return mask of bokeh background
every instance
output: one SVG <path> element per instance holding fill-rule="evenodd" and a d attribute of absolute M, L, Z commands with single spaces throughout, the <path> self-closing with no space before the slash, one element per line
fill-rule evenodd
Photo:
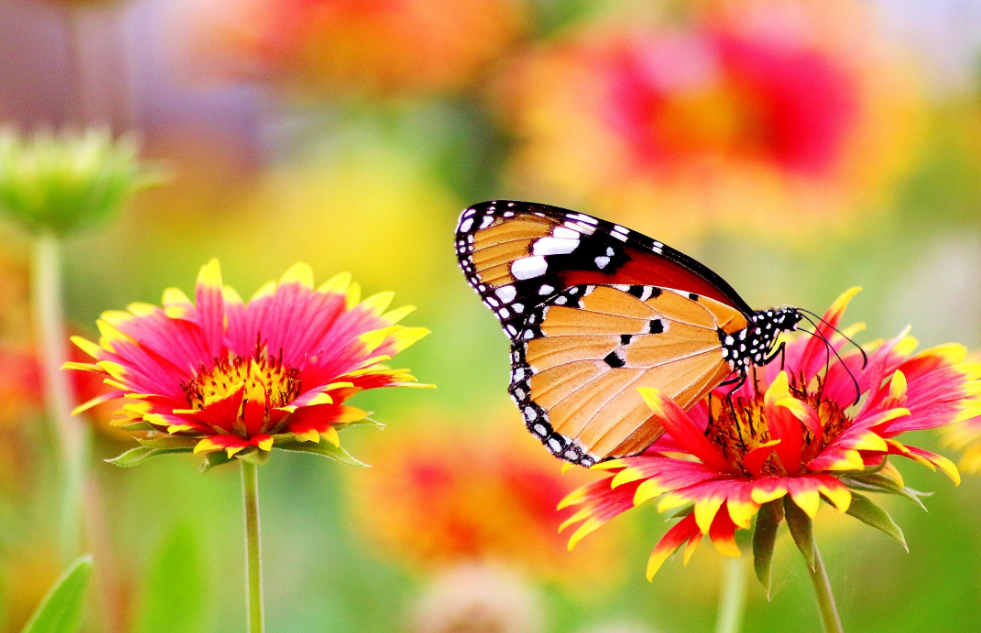
<path fill-rule="evenodd" d="M 165 286 L 191 290 L 198 266 L 217 255 L 228 282 L 247 295 L 299 259 L 311 263 L 319 280 L 349 269 L 369 293 L 389 289 L 419 308 L 409 321 L 434 333 L 396 360 L 438 390 L 363 394 L 355 404 L 375 411 L 387 430 L 357 429 L 344 434 L 345 445 L 374 468 L 354 471 L 313 457 L 277 453 L 261 474 L 269 632 L 668 633 L 712 629 L 721 563 L 707 545 L 686 568 L 676 561 L 646 583 L 645 559 L 666 525 L 650 506 L 627 514 L 567 554 L 554 503 L 591 474 L 565 473 L 525 431 L 507 396 L 507 343 L 456 267 L 452 239 L 457 214 L 468 204 L 491 198 L 528 198 L 604 216 L 682 248 L 725 276 L 753 306 L 793 304 L 821 311 L 847 286 L 864 286 L 849 315 L 870 325 L 864 340 L 893 335 L 909 324 L 924 346 L 950 341 L 981 344 L 981 3 L 976 0 L 774 0 L 605 2 L 601 0 L 7 0 L 0 2 L 0 123 L 23 128 L 99 125 L 140 134 L 145 154 L 169 172 L 169 184 L 141 194 L 115 223 L 71 239 L 66 252 L 67 309 L 73 331 L 90 332 L 100 311 L 139 301 L 157 302 Z M 115 633 L 241 631 L 245 624 L 241 500 L 236 468 L 198 474 L 196 460 L 180 455 L 123 471 L 100 461 L 133 445 L 106 425 L 108 411 L 97 411 L 88 498 L 90 542 L 99 572 L 86 630 Z M 905 467 L 909 485 L 937 493 L 926 501 L 930 513 L 884 499 L 906 534 L 910 552 L 852 519 L 824 511 L 817 528 L 847 631 L 974 631 L 981 620 L 981 482 L 969 476 L 958 489 L 939 474 Z M 16 226 L 0 224 L 0 631 L 17 631 L 60 569 L 55 540 L 57 489 L 52 439 L 43 418 L 29 324 L 28 239 Z M 746 631 L 818 631 L 805 569 L 789 540 L 778 546 L 772 602 L 753 581 L 749 595 Z"/>

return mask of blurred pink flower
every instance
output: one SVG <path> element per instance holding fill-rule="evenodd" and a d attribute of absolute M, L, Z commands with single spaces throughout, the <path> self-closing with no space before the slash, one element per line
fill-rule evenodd
<path fill-rule="evenodd" d="M 499 104 L 520 142 L 510 170 L 514 182 L 530 194 L 615 217 L 640 228 L 655 227 L 660 235 L 692 232 L 709 224 L 754 225 L 768 230 L 831 223 L 872 207 L 909 162 L 920 96 L 904 67 L 885 54 L 866 17 L 849 2 L 807 3 L 752 0 L 703 10 L 687 30 L 625 26 L 579 32 L 530 54 L 503 76 Z"/>

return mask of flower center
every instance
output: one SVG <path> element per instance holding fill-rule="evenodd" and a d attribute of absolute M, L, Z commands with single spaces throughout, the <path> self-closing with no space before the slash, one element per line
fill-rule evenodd
<path fill-rule="evenodd" d="M 706 435 L 735 469 L 749 476 L 755 475 L 746 464 L 747 455 L 775 438 L 768 424 L 767 413 L 762 393 L 753 398 L 738 398 L 731 401 L 714 401 Z M 783 476 L 788 474 L 788 467 L 796 466 L 801 470 L 826 447 L 844 433 L 853 423 L 839 403 L 823 398 L 820 383 L 814 392 L 790 384 L 790 390 L 793 397 L 809 405 L 818 415 L 822 429 L 820 437 L 798 420 L 802 439 L 802 447 L 799 465 L 783 465 L 774 450 L 758 470 L 768 476 Z"/>
<path fill-rule="evenodd" d="M 281 358 L 271 357 L 263 351 L 254 358 L 242 357 L 230 354 L 228 358 L 219 360 L 211 370 L 202 369 L 193 379 L 182 385 L 187 400 L 192 409 L 199 410 L 230 396 L 243 387 L 245 391 L 239 417 L 246 401 L 259 403 L 265 405 L 267 413 L 269 409 L 287 405 L 300 394 L 299 370 L 284 366 Z"/>

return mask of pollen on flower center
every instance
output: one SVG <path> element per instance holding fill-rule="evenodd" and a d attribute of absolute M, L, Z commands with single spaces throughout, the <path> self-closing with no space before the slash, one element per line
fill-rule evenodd
<path fill-rule="evenodd" d="M 232 355 L 219 361 L 209 370 L 202 369 L 188 382 L 182 385 L 188 403 L 192 409 L 199 410 L 210 404 L 228 397 L 244 387 L 243 403 L 247 401 L 263 404 L 267 410 L 287 405 L 299 395 L 301 384 L 299 370 L 284 366 L 281 357 L 271 357 L 263 351 L 254 358 Z"/>
<path fill-rule="evenodd" d="M 763 394 L 753 398 L 737 398 L 719 403 L 713 409 L 705 435 L 720 451 L 733 467 L 747 475 L 754 474 L 745 462 L 748 455 L 758 449 L 764 449 L 766 445 L 776 439 L 768 422 L 768 413 Z M 798 467 L 801 469 L 827 446 L 839 437 L 851 426 L 852 420 L 838 403 L 822 397 L 820 387 L 814 392 L 791 386 L 790 390 L 793 397 L 811 407 L 819 416 L 822 433 L 817 433 L 797 419 L 803 442 Z M 759 470 L 765 476 L 785 476 L 788 472 L 787 466 L 781 463 L 775 450 L 765 460 Z"/>

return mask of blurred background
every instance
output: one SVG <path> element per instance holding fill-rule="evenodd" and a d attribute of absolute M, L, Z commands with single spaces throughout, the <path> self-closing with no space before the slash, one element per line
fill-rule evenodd
<path fill-rule="evenodd" d="M 457 213 L 470 203 L 492 198 L 528 199 L 572 208 L 620 222 L 686 251 L 722 274 L 756 307 L 790 303 L 821 312 L 850 285 L 864 286 L 847 319 L 868 321 L 866 340 L 894 335 L 909 323 L 924 346 L 955 340 L 976 348 L 981 337 L 981 3 L 976 0 L 774 0 L 605 2 L 594 0 L 7 0 L 0 2 L 0 123 L 24 129 L 96 125 L 140 134 L 146 156 L 165 165 L 170 183 L 142 194 L 114 224 L 73 238 L 67 245 L 67 309 L 74 332 L 90 333 L 100 312 L 136 301 L 158 302 L 167 285 L 190 291 L 199 266 L 217 255 L 228 282 L 246 295 L 300 259 L 312 264 L 319 281 L 348 269 L 369 293 L 390 289 L 420 309 L 406 323 L 430 327 L 434 334 L 395 360 L 438 390 L 362 394 L 354 404 L 374 411 L 387 430 L 356 429 L 342 436 L 347 448 L 374 468 L 354 471 L 307 456 L 277 453 L 261 473 L 268 624 L 270 632 L 664 633 L 712 630 L 721 564 L 708 545 L 685 568 L 677 560 L 646 583 L 645 558 L 666 527 L 651 505 L 622 517 L 567 554 L 554 504 L 591 474 L 565 473 L 525 431 L 507 396 L 507 341 L 456 267 L 452 239 Z M 197 460 L 181 455 L 123 471 L 100 461 L 135 444 L 106 425 L 110 409 L 96 411 L 89 526 L 99 574 L 87 630 L 117 633 L 242 631 L 245 625 L 241 501 L 236 468 L 197 474 Z M 968 477 L 958 490 L 940 475 L 904 465 L 910 486 L 935 492 L 926 512 L 883 499 L 905 531 L 910 552 L 853 519 L 824 512 L 817 527 L 847 631 L 970 631 L 981 621 L 981 481 Z M 4 223 L 0 238 L 0 631 L 17 631 L 57 574 L 55 465 L 41 404 L 29 324 L 27 236 Z M 745 631 L 819 630 L 805 569 L 789 540 L 778 546 L 772 602 L 752 582 Z M 83 395 L 99 387 L 79 382 Z"/>

